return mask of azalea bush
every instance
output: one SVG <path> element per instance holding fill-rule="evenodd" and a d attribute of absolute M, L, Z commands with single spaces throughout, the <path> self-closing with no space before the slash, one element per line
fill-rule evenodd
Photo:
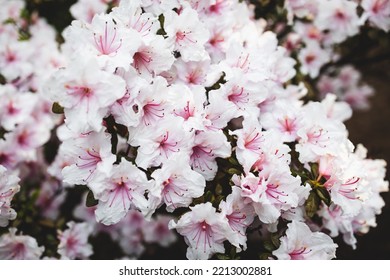
<path fill-rule="evenodd" d="M 388 191 L 385 161 L 367 158 L 367 150 L 360 144 L 354 147 L 343 122 L 352 116 L 352 108 L 365 109 L 369 107 L 367 98 L 374 90 L 361 82 L 359 72 L 351 66 L 338 67 L 340 43 L 370 25 L 388 32 L 390 25 L 390 1 L 341 1 L 277 1 L 273 4 L 257 1 L 256 5 L 236 0 L 196 1 L 149 1 L 145 0 L 117 1 L 79 0 L 69 10 L 75 19 L 63 32 L 60 41 L 53 28 L 36 14 L 28 12 L 23 2 L 2 0 L 0 35 L 0 128 L 0 227 L 0 258 L 15 259 L 59 258 L 64 259 L 84 259 L 92 257 L 106 239 L 116 258 L 137 258 L 157 250 L 167 252 L 185 243 L 187 259 L 233 259 L 254 255 L 263 259 L 331 259 L 336 257 L 337 244 L 332 239 L 340 235 L 346 243 L 354 248 L 358 245 L 355 235 L 367 233 L 384 205 L 381 193 Z"/>

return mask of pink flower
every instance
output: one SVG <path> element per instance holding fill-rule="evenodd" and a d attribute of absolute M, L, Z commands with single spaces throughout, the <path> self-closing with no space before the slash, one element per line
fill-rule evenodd
<path fill-rule="evenodd" d="M 116 158 L 111 152 L 110 135 L 102 132 L 100 133 L 92 132 L 80 137 L 67 140 L 63 142 L 62 147 L 64 153 L 71 158 L 72 162 L 64 167 L 62 173 L 64 182 L 70 184 L 86 184 L 90 182 L 101 173 L 105 174 L 109 173 Z"/>
<path fill-rule="evenodd" d="M 212 180 L 215 176 L 217 172 L 218 168 L 216 160 L 217 157 L 222 158 L 228 158 L 231 154 L 231 147 L 224 134 L 220 131 L 207 131 L 203 132 L 199 132 L 195 134 L 194 145 L 190 154 L 190 163 L 193 169 L 204 176 L 204 178 L 208 181 Z"/>
<path fill-rule="evenodd" d="M 169 227 L 177 230 L 179 234 L 183 235 L 188 246 L 187 253 L 187 259 L 207 259 L 216 253 L 224 253 L 225 249 L 223 243 L 226 240 L 234 240 L 226 218 L 224 216 L 217 212 L 210 202 L 207 203 L 195 205 L 194 207 L 190 207 L 191 211 L 181 216 L 181 218 L 176 222 L 172 220 L 169 224 Z"/>
<path fill-rule="evenodd" d="M 86 58 L 74 64 L 71 64 L 69 68 L 59 70 L 47 85 L 47 95 L 55 102 L 59 102 L 65 109 L 65 121 L 71 130 L 82 133 L 88 132 L 92 130 L 99 131 L 102 129 L 102 120 L 108 111 L 108 109 L 114 102 L 125 94 L 125 83 L 123 79 L 118 76 L 100 70 L 95 60 Z"/>
<path fill-rule="evenodd" d="M 167 205 L 167 211 L 171 212 L 180 207 L 188 207 L 191 203 L 193 199 L 198 197 L 203 194 L 206 183 L 203 176 L 190 168 L 187 155 L 183 154 L 177 154 L 168 161 L 163 164 L 162 168 L 153 172 L 152 175 L 156 182 L 155 187 L 152 194 L 157 197 L 161 197 L 161 201 Z"/>
<path fill-rule="evenodd" d="M 8 225 L 9 220 L 13 220 L 16 218 L 16 214 L 15 210 L 11 208 L 11 202 L 14 196 L 20 189 L 19 182 L 20 180 L 16 172 L 8 171 L 4 166 L 0 165 L 0 227 L 4 227 Z"/>
<path fill-rule="evenodd" d="M 299 129 L 302 125 L 301 117 L 299 111 L 301 106 L 301 102 L 292 102 L 288 100 L 279 100 L 275 102 L 273 110 L 265 113 L 261 116 L 261 123 L 264 128 L 268 130 L 272 130 L 279 134 L 282 141 L 285 142 L 291 142 L 295 141 L 298 137 L 297 133 Z"/>
<path fill-rule="evenodd" d="M 322 49 L 318 43 L 314 41 L 310 41 L 305 48 L 301 49 L 298 55 L 298 58 L 301 64 L 301 68 L 300 69 L 303 74 L 308 74 L 312 78 L 316 78 L 319 74 L 321 67 L 326 63 L 330 61 L 330 51 L 326 49 Z"/>
<path fill-rule="evenodd" d="M 4 129 L 8 130 L 12 130 L 18 125 L 28 120 L 31 114 L 34 107 L 38 100 L 36 96 L 32 93 L 28 92 L 21 94 L 18 91 L 14 86 L 8 85 L 0 85 L 0 124 Z"/>
<path fill-rule="evenodd" d="M 203 45 L 208 41 L 209 33 L 206 27 L 200 22 L 196 11 L 190 8 L 185 8 L 178 14 L 173 11 L 169 11 L 164 14 L 165 19 L 164 28 L 170 41 L 171 41 L 174 47 L 174 50 L 180 52 L 181 56 L 184 61 L 199 61 L 209 58 L 208 54 Z"/>
<path fill-rule="evenodd" d="M 99 201 L 99 203 L 95 212 L 97 221 L 107 225 L 118 223 L 127 213 L 133 207 L 141 211 L 145 217 L 150 217 L 154 211 L 157 203 L 154 198 L 149 193 L 154 183 L 151 181 L 147 180 L 145 173 L 144 173 L 131 163 L 123 159 L 118 165 L 114 165 L 110 173 L 106 176 L 100 177 L 90 182 L 89 187 L 93 191 L 94 195 Z"/>
<path fill-rule="evenodd" d="M 5 260 L 38 260 L 41 256 L 44 251 L 44 246 L 39 247 L 36 239 L 30 236 L 26 235 L 16 235 L 16 228 L 10 228 L 8 234 L 3 234 L 0 238 L 0 259 Z"/>
<path fill-rule="evenodd" d="M 49 179 L 42 182 L 40 190 L 39 195 L 36 201 L 36 205 L 40 208 L 42 215 L 48 219 L 55 220 L 59 217 L 60 213 L 60 207 L 66 198 L 66 194 L 62 188 L 61 182 L 54 179 Z"/>
<path fill-rule="evenodd" d="M 314 16 L 317 12 L 318 6 L 317 0 L 313 1 L 314 0 L 286 0 L 283 6 L 287 9 L 288 15 L 289 24 L 291 24 L 294 17 L 295 16 L 300 18 L 309 17 L 309 18 Z"/>
<path fill-rule="evenodd" d="M 181 153 L 188 154 L 193 140 L 192 141 L 193 134 L 182 129 L 182 122 L 180 117 L 167 117 L 155 126 L 149 126 L 139 127 L 130 131 L 129 143 L 133 146 L 138 146 L 136 162 L 138 166 L 145 168 L 152 166 L 157 166 L 167 161 L 174 155 L 180 152 Z M 173 123 L 177 124 L 174 126 L 170 125 Z"/>
<path fill-rule="evenodd" d="M 142 76 L 146 78 L 155 76 L 160 74 L 165 71 L 169 70 L 174 62 L 175 59 L 170 49 L 167 41 L 161 36 L 156 36 L 148 42 L 144 40 L 141 45 L 136 51 L 133 56 L 133 60 L 132 65 L 137 72 Z"/>
<path fill-rule="evenodd" d="M 353 1 L 348 1 L 329 0 L 325 1 L 319 1 L 318 6 L 318 13 L 314 20 L 314 24 L 321 30 L 329 30 L 329 36 L 328 40 L 332 43 L 339 43 L 343 41 L 348 37 L 352 36 L 358 33 L 360 28 L 361 22 L 357 14 L 357 4 Z"/>
<path fill-rule="evenodd" d="M 97 14 L 103 13 L 107 10 L 108 6 L 104 1 L 86 0 L 78 0 L 76 3 L 71 6 L 70 11 L 71 15 L 76 19 L 78 20 L 82 20 L 89 23 L 92 22 L 93 17 Z"/>
<path fill-rule="evenodd" d="M 58 246 L 58 252 L 62 259 L 85 259 L 89 257 L 93 254 L 92 247 L 88 242 L 88 238 L 92 231 L 91 226 L 86 223 L 76 223 L 70 220 L 67 224 L 68 229 L 58 232 L 58 238 L 60 242 Z"/>
<path fill-rule="evenodd" d="M 239 186 L 241 189 L 241 196 L 245 199 L 246 203 L 250 203 L 261 221 L 268 224 L 275 223 L 283 211 L 287 211 L 298 206 L 301 199 L 301 197 L 307 197 L 309 190 L 301 185 L 299 177 L 292 176 L 286 167 L 280 166 L 275 166 L 267 170 L 263 170 L 257 177 L 251 173 L 241 179 Z"/>
<path fill-rule="evenodd" d="M 221 201 L 219 206 L 222 215 L 226 216 L 229 225 L 234 234 L 234 241 L 232 240 L 232 244 L 238 247 L 242 246 L 245 251 L 247 247 L 246 243 L 247 239 L 246 230 L 252 223 L 255 217 L 255 213 L 253 208 L 250 204 L 246 204 L 241 196 L 241 192 L 240 188 L 233 186 L 232 189 L 232 193 L 226 197 L 226 201 Z"/>
<path fill-rule="evenodd" d="M 173 243 L 177 240 L 177 238 L 173 230 L 170 230 L 168 226 L 169 222 L 172 218 L 171 216 L 163 215 L 157 215 L 154 220 L 148 222 L 142 227 L 142 231 L 144 236 L 145 241 L 149 243 L 157 243 L 163 247 L 167 247 Z"/>
<path fill-rule="evenodd" d="M 328 118 L 324 107 L 319 103 L 310 102 L 303 107 L 302 114 L 303 126 L 299 129 L 297 133 L 299 137 L 296 149 L 299 153 L 299 160 L 304 163 L 307 162 L 316 162 L 320 156 L 329 155 L 338 156 L 348 145 L 348 140 L 346 136 L 346 129 L 342 122 L 337 120 Z"/>
<path fill-rule="evenodd" d="M 173 105 L 171 110 L 170 108 L 170 113 L 175 116 L 182 118 L 184 122 L 183 127 L 186 131 L 203 130 L 205 129 L 204 123 L 206 122 L 205 119 L 204 104 L 207 102 L 204 88 L 200 86 L 195 86 L 191 88 L 188 86 L 181 84 L 174 84 L 169 87 L 168 97 L 166 97 L 168 102 Z"/>
<path fill-rule="evenodd" d="M 344 122 L 350 118 L 351 118 L 352 114 L 352 110 L 348 103 L 341 101 L 336 101 L 337 97 L 333 94 L 327 94 L 325 98 L 321 101 L 321 103 L 325 109 L 327 114 L 328 119 L 333 119 L 342 122 Z"/>
<path fill-rule="evenodd" d="M 286 235 L 280 238 L 281 244 L 279 248 L 272 253 L 280 260 L 298 260 L 321 259 L 331 259 L 336 257 L 335 253 L 338 246 L 334 243 L 330 237 L 323 233 L 319 232 L 312 232 L 306 224 L 301 222 L 293 221 L 287 227 Z"/>
<path fill-rule="evenodd" d="M 245 172 L 248 172 L 253 169 L 257 171 L 265 168 L 272 162 L 278 162 L 282 165 L 286 165 L 290 162 L 290 158 L 289 154 L 290 148 L 281 141 L 280 135 L 272 130 L 266 131 L 262 131 L 259 123 L 255 120 L 247 118 L 243 122 L 243 128 L 233 131 L 232 134 L 237 136 L 237 143 L 236 154 L 238 160 L 243 167 Z"/>
<path fill-rule="evenodd" d="M 390 1 L 388 0 L 363 0 L 361 4 L 361 5 L 364 10 L 363 16 L 361 16 L 365 19 L 368 18 L 369 22 L 377 27 L 378 27 L 387 32 L 390 30 Z"/>

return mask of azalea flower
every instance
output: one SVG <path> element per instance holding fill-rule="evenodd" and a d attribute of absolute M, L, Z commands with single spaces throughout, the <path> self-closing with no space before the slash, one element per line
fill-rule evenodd
<path fill-rule="evenodd" d="M 286 259 L 295 260 L 324 259 L 331 259 L 336 257 L 335 253 L 338 246 L 334 243 L 330 237 L 323 233 L 319 232 L 312 232 L 308 226 L 304 223 L 295 221 L 292 221 L 288 226 L 285 236 L 280 237 L 281 244 L 279 248 L 272 253 L 280 260 Z"/>
<path fill-rule="evenodd" d="M 0 236 L 0 258 L 3 260 L 38 260 L 42 255 L 44 251 L 44 246 L 39 247 L 36 239 L 30 236 L 26 235 L 16 235 L 16 228 L 10 228 L 8 233 Z"/>
<path fill-rule="evenodd" d="M 213 253 L 224 253 L 225 249 L 222 243 L 226 240 L 234 240 L 226 218 L 219 213 L 217 213 L 215 208 L 208 202 L 204 204 L 199 204 L 193 207 L 190 207 L 191 211 L 185 214 L 176 222 L 172 220 L 169 224 L 169 227 L 177 230 L 179 234 L 183 235 L 188 246 L 187 253 L 187 259 L 208 259 Z"/>
<path fill-rule="evenodd" d="M 58 237 L 60 242 L 58 246 L 58 252 L 62 259 L 83 259 L 87 258 L 93 254 L 92 247 L 88 242 L 88 238 L 92 231 L 92 228 L 88 224 L 84 223 L 76 223 L 72 221 L 67 223 L 68 228 L 64 231 L 58 231 Z"/>

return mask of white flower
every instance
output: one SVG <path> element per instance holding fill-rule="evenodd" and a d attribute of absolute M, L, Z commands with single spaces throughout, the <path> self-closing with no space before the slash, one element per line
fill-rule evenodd
<path fill-rule="evenodd" d="M 99 131 L 102 129 L 102 120 L 111 105 L 125 94 L 125 83 L 123 79 L 113 74 L 99 70 L 97 63 L 94 59 L 83 58 L 76 63 L 71 64 L 68 68 L 59 70 L 47 85 L 47 93 L 51 100 L 58 103 L 65 108 L 65 121 L 71 130 L 82 133 L 88 132 L 92 130 Z"/>
<path fill-rule="evenodd" d="M 94 195 L 99 201 L 97 208 L 95 212 L 97 221 L 107 225 L 118 223 L 127 213 L 132 207 L 134 207 L 142 212 L 144 216 L 149 217 L 154 212 L 156 203 L 154 198 L 150 196 L 146 198 L 153 186 L 154 182 L 147 180 L 145 173 L 144 173 L 131 163 L 123 159 L 118 165 L 114 165 L 107 177 L 97 178 L 89 183 L 89 188 L 93 191 Z"/>
<path fill-rule="evenodd" d="M 261 221 L 268 224 L 276 222 L 281 215 L 282 211 L 286 211 L 298 206 L 301 199 L 300 196 L 306 197 L 309 190 L 303 191 L 304 187 L 300 183 L 300 178 L 292 176 L 287 168 L 282 166 L 273 166 L 268 170 L 264 170 L 259 173 L 259 177 L 250 173 L 241 180 L 239 187 L 241 188 L 241 196 L 245 199 L 246 203 L 250 203 Z"/>
<path fill-rule="evenodd" d="M 98 14 L 105 12 L 107 10 L 108 6 L 104 1 L 86 0 L 78 0 L 77 2 L 70 7 L 70 12 L 73 17 L 78 20 L 82 20 L 86 22 L 90 23 L 95 15 Z"/>
<path fill-rule="evenodd" d="M 362 18 L 368 18 L 369 21 L 374 25 L 382 29 L 387 32 L 390 30 L 390 1 L 388 0 L 363 0 L 361 4 L 361 6 L 364 10 L 364 12 Z"/>
<path fill-rule="evenodd" d="M 5 260 L 39 260 L 44 250 L 43 246 L 39 247 L 36 239 L 30 236 L 26 235 L 16 235 L 16 228 L 10 228 L 8 233 L 0 236 L 0 259 Z"/>
<path fill-rule="evenodd" d="M 358 33 L 360 28 L 361 22 L 357 14 L 357 2 L 351 1 L 325 0 L 327 1 L 318 1 L 318 13 L 314 20 L 314 24 L 321 30 L 329 30 L 329 36 L 328 40 L 333 44 L 343 42 L 347 37 L 352 36 Z"/>
<path fill-rule="evenodd" d="M 102 132 L 98 133 L 92 132 L 77 138 L 70 139 L 63 142 L 62 147 L 64 153 L 71 158 L 72 162 L 63 168 L 62 173 L 64 182 L 71 184 L 87 184 L 101 173 L 105 174 L 109 173 L 116 158 L 111 152 L 110 135 Z"/>
<path fill-rule="evenodd" d="M 173 243 L 177 240 L 177 238 L 173 230 L 170 230 L 168 226 L 169 222 L 173 217 L 166 215 L 157 215 L 154 220 L 145 223 L 145 224 L 142 228 L 143 235 L 146 242 L 153 243 L 157 243 L 163 247 L 167 247 Z"/>
<path fill-rule="evenodd" d="M 321 47 L 318 42 L 314 41 L 307 42 L 307 46 L 299 51 L 298 58 L 301 64 L 300 70 L 304 74 L 308 74 L 312 78 L 316 78 L 319 74 L 321 67 L 326 63 L 330 61 L 330 51 Z"/>
<path fill-rule="evenodd" d="M 156 180 L 156 184 L 152 194 L 157 197 L 161 197 L 161 201 L 167 205 L 167 211 L 171 212 L 180 207 L 188 207 L 191 203 L 193 199 L 199 197 L 203 194 L 206 183 L 203 176 L 190 168 L 187 155 L 179 153 L 163 164 L 162 168 L 157 170 L 152 173 L 152 177 Z"/>
<path fill-rule="evenodd" d="M 20 94 L 17 89 L 13 86 L 9 85 L 0 85 L 0 124 L 4 129 L 9 130 L 13 130 L 17 125 L 21 124 L 29 119 L 33 109 L 35 105 L 38 101 L 36 96 L 34 94 L 27 92 Z"/>
<path fill-rule="evenodd" d="M 153 166 L 157 166 L 167 161 L 174 155 L 177 153 L 189 154 L 189 150 L 192 145 L 192 141 L 193 134 L 182 129 L 183 122 L 181 117 L 168 117 L 159 122 L 154 126 L 149 126 L 139 127 L 136 129 L 130 130 L 129 144 L 133 146 L 138 146 L 136 162 L 139 167 L 146 168 Z"/>
<path fill-rule="evenodd" d="M 226 201 L 221 201 L 219 207 L 221 211 L 221 214 L 226 216 L 228 222 L 231 229 L 234 233 L 234 241 L 232 240 L 232 244 L 238 247 L 242 246 L 245 251 L 247 247 L 246 242 L 247 241 L 246 230 L 252 223 L 255 217 L 255 213 L 253 207 L 249 204 L 245 203 L 241 196 L 241 192 L 240 188 L 233 186 L 232 189 L 232 193 L 226 197 Z"/>
<path fill-rule="evenodd" d="M 293 221 L 287 227 L 286 235 L 280 238 L 281 244 L 279 248 L 272 253 L 280 260 L 298 260 L 321 259 L 330 259 L 335 258 L 335 254 L 337 246 L 330 237 L 323 233 L 319 232 L 312 232 L 306 224 L 301 222 Z"/>
<path fill-rule="evenodd" d="M 295 149 L 299 152 L 299 160 L 304 163 L 309 162 L 316 162 L 320 156 L 329 155 L 337 156 L 345 150 L 345 147 L 349 146 L 349 142 L 346 134 L 347 132 L 345 126 L 339 121 L 334 119 L 328 118 L 324 107 L 320 103 L 310 102 L 303 107 L 302 113 L 303 127 L 298 130 L 297 134 L 299 138 Z"/>
<path fill-rule="evenodd" d="M 208 181 L 212 180 L 215 176 L 218 170 L 218 166 L 216 160 L 217 157 L 224 158 L 228 158 L 231 154 L 231 147 L 225 136 L 222 131 L 206 131 L 195 134 L 194 145 L 190 154 L 190 163 L 193 169 L 204 176 L 204 178 Z"/>
<path fill-rule="evenodd" d="M 164 28 L 170 41 L 174 46 L 174 50 L 180 52 L 181 56 L 184 61 L 199 61 L 209 58 L 208 54 L 203 45 L 208 41 L 209 33 L 206 27 L 199 20 L 197 12 L 190 8 L 185 8 L 180 11 L 180 15 L 173 11 L 167 11 L 164 15 L 165 20 L 164 24 Z"/>
<path fill-rule="evenodd" d="M 92 228 L 89 224 L 85 223 L 76 223 L 71 221 L 66 224 L 68 228 L 64 231 L 58 231 L 58 238 L 60 242 L 58 246 L 58 252 L 62 259 L 85 259 L 89 257 L 93 254 L 92 247 L 88 242 L 88 237 L 92 232 Z"/>
<path fill-rule="evenodd" d="M 187 253 L 187 259 L 207 259 L 216 253 L 224 253 L 225 249 L 223 243 L 226 240 L 234 240 L 226 218 L 224 216 L 217 212 L 210 202 L 196 205 L 194 207 L 190 207 L 191 211 L 185 214 L 175 223 L 172 219 L 168 226 L 177 230 L 179 234 L 183 235 L 188 246 Z"/>
<path fill-rule="evenodd" d="M 16 172 L 8 171 L 4 166 L 0 165 L 0 227 L 4 227 L 8 225 L 9 220 L 13 220 L 16 218 L 16 214 L 15 210 L 11 208 L 11 202 L 14 196 L 20 189 L 19 182 L 20 180 Z"/>

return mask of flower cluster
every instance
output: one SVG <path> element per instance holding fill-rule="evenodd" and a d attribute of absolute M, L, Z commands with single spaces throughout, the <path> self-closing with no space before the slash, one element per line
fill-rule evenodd
<path fill-rule="evenodd" d="M 160 246 L 165 248 L 169 246 L 177 240 L 176 236 L 173 231 L 169 230 L 168 224 L 172 217 L 164 214 L 158 214 L 148 221 L 144 217 L 139 211 L 135 210 L 128 211 L 127 216 L 117 223 L 109 226 L 96 222 L 95 214 L 96 206 L 86 207 L 84 202 L 76 207 L 73 214 L 78 220 L 82 220 L 92 229 L 90 233 L 93 236 L 103 233 L 109 235 L 113 241 L 117 243 L 125 255 L 132 258 L 139 257 L 145 250 L 147 244 L 157 244 Z"/>
<path fill-rule="evenodd" d="M 390 28 L 390 0 L 349 1 L 345 0 L 285 0 L 283 11 L 275 18 L 255 20 L 255 7 L 240 0 L 113 0 L 80 0 L 69 9 L 75 19 L 61 36 L 38 15 L 27 10 L 23 1 L 0 0 L 0 172 L 0 259 L 78 259 L 99 258 L 101 237 L 114 243 L 115 257 L 136 258 L 145 253 L 166 248 L 178 241 L 187 245 L 187 259 L 232 259 L 252 248 L 264 259 L 333 259 L 338 245 L 332 240 L 340 234 L 345 242 L 356 249 L 356 235 L 365 234 L 375 225 L 384 203 L 380 193 L 388 191 L 385 161 L 369 159 L 365 148 L 360 144 L 355 147 L 348 139 L 348 132 L 343 122 L 351 117 L 352 109 L 368 109 L 368 98 L 374 91 L 360 81 L 360 73 L 353 66 L 335 67 L 331 63 L 339 61 L 337 47 L 343 42 L 359 33 L 365 24 L 387 32 Z M 322 102 L 310 101 L 313 89 L 309 82 L 316 84 Z M 65 39 L 59 50 L 56 38 Z"/>
<path fill-rule="evenodd" d="M 338 99 L 346 102 L 354 109 L 365 110 L 369 108 L 368 98 L 373 95 L 374 91 L 373 88 L 368 85 L 361 82 L 361 74 L 354 67 L 350 65 L 345 66 L 338 69 L 331 69 L 321 76 L 317 84 L 318 89 L 323 99 L 328 93 L 334 93 Z"/>
<path fill-rule="evenodd" d="M 18 184 L 19 180 L 18 176 L 15 174 L 16 172 L 8 172 L 4 166 L 0 165 L 0 227 L 6 227 L 11 219 L 13 221 L 16 217 L 16 213 L 14 209 L 12 209 L 11 204 L 14 195 L 19 191 L 20 187 Z"/>
<path fill-rule="evenodd" d="M 122 1 L 108 14 L 102 13 L 88 19 L 74 21 L 64 32 L 63 55 L 67 57 L 67 66 L 55 73 L 45 87 L 45 92 L 57 106 L 63 108 L 65 121 L 56 133 L 62 142 L 55 160 L 50 168 L 51 174 L 69 186 L 87 185 L 97 204 L 94 213 L 98 222 L 111 227 L 140 215 L 149 221 L 156 211 L 166 211 L 180 218 L 170 220 L 169 226 L 183 236 L 188 247 L 187 257 L 191 259 L 207 259 L 216 254 L 224 254 L 229 246 L 239 252 L 247 248 L 247 229 L 257 224 L 279 236 L 279 244 L 268 252 L 268 256 L 281 259 L 334 258 L 337 245 L 324 232 L 334 237 L 341 233 L 348 244 L 355 245 L 354 233 L 366 233 L 384 204 L 379 192 L 387 191 L 388 183 L 384 181 L 385 165 L 384 161 L 367 159 L 363 147 L 354 148 L 343 122 L 352 115 L 350 107 L 345 102 L 336 102 L 336 95 L 329 95 L 321 102 L 304 103 L 301 99 L 307 91 L 303 84 L 294 85 L 290 81 L 295 75 L 294 62 L 286 48 L 278 46 L 276 35 L 269 31 L 265 32 L 262 23 L 253 20 L 253 12 L 247 4 L 236 0 L 196 1 L 128 1 Z M 321 66 L 330 60 L 329 46 L 357 33 L 361 24 L 356 12 L 356 4 L 351 1 L 320 1 L 321 8 L 308 1 L 285 1 L 291 15 L 313 17 L 315 22 L 293 26 L 304 35 L 314 27 L 318 36 L 306 36 L 305 47 L 300 51 L 301 73 L 317 77 Z M 154 239 L 132 220 L 126 228 L 136 240 L 140 231 L 145 240 Z M 70 229 L 64 232 L 61 244 L 68 244 L 66 239 L 77 226 L 69 223 Z M 82 243 L 76 252 L 87 258 L 91 251 Z M 123 250 L 136 250 L 136 255 L 143 250 L 134 246 Z"/>
<path fill-rule="evenodd" d="M 288 33 L 284 44 L 290 52 L 297 52 L 297 57 L 300 63 L 300 71 L 314 79 L 323 74 L 324 67 L 341 60 L 338 51 L 338 46 L 349 38 L 358 34 L 360 30 L 365 24 L 382 30 L 386 32 L 390 31 L 390 1 L 386 0 L 366 0 L 360 1 L 338 0 L 317 0 L 313 1 L 301 0 L 285 0 L 285 7 L 288 13 L 288 22 L 291 26 L 292 31 Z M 346 101 L 355 109 L 364 109 L 370 107 L 367 99 L 371 94 L 371 89 L 368 87 L 363 87 L 358 89 L 347 83 L 357 83 L 360 79 L 360 74 L 356 73 L 357 70 L 346 67 L 344 69 L 335 69 L 345 75 L 357 77 L 355 81 L 344 81 L 342 86 L 345 91 L 341 94 L 337 94 L 340 99 Z M 334 93 L 339 93 L 340 86 L 336 86 L 332 88 L 337 91 L 323 91 L 324 87 L 319 85 L 321 94 Z M 327 73 L 321 76 L 320 80 L 327 80 Z M 354 88 L 349 91 L 350 87 Z"/>
<path fill-rule="evenodd" d="M 62 64 L 62 59 L 57 47 L 55 39 L 56 34 L 53 28 L 46 23 L 43 19 L 32 17 L 29 24 L 26 19 L 19 17 L 24 5 L 23 1 L 1 1 L 2 11 L 0 15 L 0 108 L 0 133 L 1 137 L 0 144 L 0 164 L 11 170 L 17 169 L 25 162 L 37 161 L 38 157 L 37 149 L 50 139 L 50 130 L 54 127 L 56 119 L 51 113 L 51 103 L 46 100 L 42 91 L 42 86 L 47 77 Z"/>
<path fill-rule="evenodd" d="M 0 159 L 0 189 L 1 221 L 0 226 L 6 226 L 9 220 L 16 218 L 16 214 L 10 207 L 11 200 L 15 192 L 19 191 L 19 174 L 22 180 L 21 185 L 30 180 L 33 172 L 33 165 L 42 165 L 42 147 L 50 138 L 51 130 L 58 121 L 58 117 L 51 113 L 51 102 L 46 99 L 42 91 L 42 87 L 45 81 L 63 62 L 62 58 L 58 50 L 55 38 L 56 34 L 53 28 L 43 20 L 34 15 L 30 17 L 20 17 L 25 5 L 23 1 L 0 1 L 1 8 L 0 19 Z"/>

